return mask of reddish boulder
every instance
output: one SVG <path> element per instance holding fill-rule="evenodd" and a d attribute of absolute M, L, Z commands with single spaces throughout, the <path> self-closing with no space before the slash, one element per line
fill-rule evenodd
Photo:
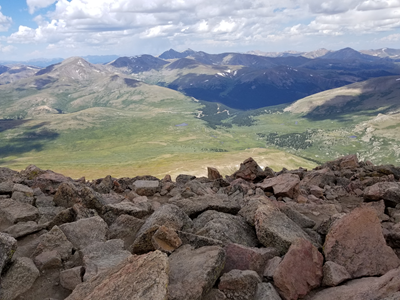
<path fill-rule="evenodd" d="M 223 177 L 221 175 L 219 172 L 216 168 L 210 167 L 207 168 L 208 172 L 208 178 L 211 180 L 215 180 Z"/>
<path fill-rule="evenodd" d="M 298 196 L 299 190 L 299 186 L 300 180 L 299 176 L 294 174 L 289 173 L 285 173 L 273 178 L 266 179 L 261 183 L 260 183 L 255 186 L 259 187 L 265 191 L 273 191 L 276 197 L 287 197 L 294 198 Z"/>
<path fill-rule="evenodd" d="M 324 249 L 326 260 L 335 262 L 340 265 L 344 266 L 353 278 L 365 276 L 373 276 L 382 275 L 390 270 L 399 267 L 400 261 L 392 249 L 386 245 L 379 219 L 374 209 L 369 207 L 361 207 L 353 210 L 352 212 L 338 220 L 333 224 L 326 238 Z"/>
<path fill-rule="evenodd" d="M 313 289 L 320 286 L 323 274 L 322 267 L 324 258 L 317 248 L 308 241 L 304 239 L 297 239 L 291 246 L 282 261 L 278 266 L 273 277 L 274 283 L 282 297 L 287 300 L 295 300 L 305 296 Z"/>
<path fill-rule="evenodd" d="M 229 244 L 225 247 L 226 256 L 226 260 L 225 267 L 223 273 L 229 272 L 234 269 L 243 270 L 251 270 L 256 271 L 260 276 L 263 273 L 266 263 L 274 256 L 278 255 L 278 251 L 273 248 L 263 248 L 247 247 L 243 245 L 233 243 Z"/>
<path fill-rule="evenodd" d="M 377 201 L 383 199 L 387 204 L 391 204 L 393 207 L 400 203 L 400 183 L 396 182 L 380 182 L 368 187 L 364 191 L 364 199 L 368 201 Z"/>
<path fill-rule="evenodd" d="M 253 181 L 258 182 L 265 178 L 266 174 L 253 158 L 250 157 L 240 164 L 240 169 L 231 176 L 236 179 L 241 178 L 247 181 Z"/>

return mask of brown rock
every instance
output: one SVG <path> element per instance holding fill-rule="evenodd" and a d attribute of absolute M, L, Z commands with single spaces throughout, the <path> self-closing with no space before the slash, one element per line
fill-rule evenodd
<path fill-rule="evenodd" d="M 234 300 L 238 299 L 245 300 L 253 300 L 256 293 L 258 284 L 262 282 L 260 277 L 255 271 L 247 270 L 231 270 L 230 272 L 226 273 L 220 278 L 220 282 L 217 288 L 222 291 L 226 295 L 227 299 Z"/>
<path fill-rule="evenodd" d="M 152 243 L 155 249 L 170 254 L 176 249 L 182 245 L 182 242 L 178 235 L 176 231 L 172 229 L 165 226 L 160 226 L 154 234 L 153 233 L 152 239 Z"/>
<path fill-rule="evenodd" d="M 365 276 L 374 276 L 384 274 L 390 270 L 398 267 L 400 262 L 391 248 L 387 246 L 384 238 L 379 220 L 374 209 L 367 207 L 361 207 L 353 210 L 352 212 L 338 220 L 333 224 L 326 238 L 324 249 L 325 256 L 328 261 L 332 261 L 340 265 L 344 266 L 353 278 Z"/>
<path fill-rule="evenodd" d="M 368 201 L 378 201 L 382 199 L 388 204 L 393 207 L 400 203 L 400 182 L 380 182 L 368 187 L 364 191 L 364 199 Z"/>
<path fill-rule="evenodd" d="M 223 177 L 221 175 L 219 172 L 216 168 L 210 167 L 207 168 L 208 172 L 208 178 L 211 180 L 215 180 Z"/>
<path fill-rule="evenodd" d="M 370 277 L 353 280 L 339 286 L 325 289 L 306 299 L 308 300 L 352 300 L 383 299 L 391 296 L 400 290 L 400 268 L 391 271 L 380 277 Z M 400 298 L 395 298 L 392 300 L 399 299 Z"/>
<path fill-rule="evenodd" d="M 3 269 L 11 260 L 17 248 L 17 240 L 10 235 L 5 233 L 0 232 L 0 273 L 1 275 Z"/>
<path fill-rule="evenodd" d="M 62 267 L 62 262 L 60 254 L 56 250 L 52 250 L 50 251 L 44 251 L 40 254 L 35 257 L 34 260 L 35 265 L 37 266 L 40 271 L 47 269 L 51 269 L 58 268 Z"/>
<path fill-rule="evenodd" d="M 123 214 L 119 216 L 116 220 L 109 228 L 109 239 L 123 239 L 125 247 L 127 250 L 131 246 L 135 239 L 137 233 L 143 225 L 145 221 L 132 216 Z"/>
<path fill-rule="evenodd" d="M 4 216 L 7 219 L 12 223 L 24 222 L 37 220 L 39 217 L 39 210 L 35 207 L 29 204 L 21 202 L 16 200 L 10 199 L 2 199 L 0 202 L 0 215 Z"/>
<path fill-rule="evenodd" d="M 225 252 L 221 247 L 215 246 L 202 247 L 198 249 L 194 249 L 188 245 L 184 245 L 171 254 L 169 259 L 170 263 L 170 272 L 169 295 L 168 300 L 199 300 L 209 292 L 214 285 L 222 270 L 225 262 Z"/>
<path fill-rule="evenodd" d="M 227 299 L 224 293 L 217 289 L 214 288 L 210 290 L 210 291 L 206 296 L 201 299 L 203 300 L 225 300 Z"/>
<path fill-rule="evenodd" d="M 311 186 L 310 189 L 310 193 L 316 197 L 319 198 L 323 198 L 324 194 L 324 189 L 321 188 L 317 186 Z"/>
<path fill-rule="evenodd" d="M 322 285 L 325 286 L 336 286 L 346 280 L 351 279 L 351 276 L 344 267 L 339 265 L 334 262 L 330 261 L 328 261 L 324 264 L 323 269 L 323 273 L 324 275 Z"/>
<path fill-rule="evenodd" d="M 300 181 L 299 176 L 294 174 L 289 173 L 285 173 L 273 178 L 266 179 L 261 183 L 255 185 L 259 187 L 265 191 L 269 191 L 273 190 L 275 196 L 280 197 L 285 197 L 294 198 L 298 196 L 299 190 L 299 185 Z"/>
<path fill-rule="evenodd" d="M 250 157 L 240 164 L 240 169 L 231 176 L 236 179 L 241 178 L 247 181 L 250 181 L 259 182 L 266 177 L 266 174 L 261 168 L 254 160 L 254 159 Z"/>
<path fill-rule="evenodd" d="M 357 155 L 348 155 L 341 158 L 340 159 L 340 168 L 343 168 L 354 169 L 360 166 L 358 160 Z"/>
<path fill-rule="evenodd" d="M 278 254 L 277 250 L 273 248 L 262 248 L 248 247 L 238 244 L 231 243 L 233 244 L 228 244 L 225 248 L 226 256 L 226 260 L 225 267 L 222 273 L 226 273 L 234 269 L 243 270 L 252 270 L 257 272 L 261 276 L 264 270 L 267 261 Z"/>
<path fill-rule="evenodd" d="M 169 265 L 167 256 L 158 250 L 144 255 L 139 256 L 133 255 L 128 258 L 117 266 L 99 274 L 92 278 L 87 282 L 80 284 L 74 289 L 72 293 L 66 300 L 97 300 L 101 299 L 114 300 L 167 300 L 168 274 Z"/>
<path fill-rule="evenodd" d="M 73 206 L 75 204 L 80 202 L 81 200 L 77 189 L 73 184 L 69 182 L 65 182 L 65 183 L 60 184 L 55 195 L 53 200 L 56 205 L 66 207 L 64 208 L 69 208 Z"/>
<path fill-rule="evenodd" d="M 317 248 L 312 245 L 309 241 L 302 239 L 297 239 L 291 246 L 280 264 L 279 264 L 273 277 L 274 283 L 282 297 L 287 300 L 295 300 L 305 296 L 313 289 L 320 286 L 323 274 L 322 271 L 322 267 L 324 258 Z"/>

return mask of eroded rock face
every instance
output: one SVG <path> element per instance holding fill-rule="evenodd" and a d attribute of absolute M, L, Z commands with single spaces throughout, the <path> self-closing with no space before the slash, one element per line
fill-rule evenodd
<path fill-rule="evenodd" d="M 310 290 L 320 286 L 323 274 L 322 270 L 323 260 L 324 260 L 322 254 L 307 240 L 297 239 L 290 247 L 282 261 L 278 266 L 273 277 L 275 285 L 284 299 L 291 300 L 295 300 L 303 297 L 308 294 Z"/>
<path fill-rule="evenodd" d="M 324 246 L 324 253 L 327 260 L 332 261 L 346 268 L 350 275 L 354 278 L 365 276 L 373 276 L 382 275 L 392 269 L 396 268 L 400 265 L 400 261 L 391 248 L 387 246 L 383 235 L 381 226 L 375 210 L 369 207 L 363 207 L 355 209 L 350 213 L 335 222 L 328 233 Z"/>
<path fill-rule="evenodd" d="M 167 299 L 167 289 L 169 281 L 168 273 L 169 267 L 168 257 L 160 251 L 155 251 L 143 255 L 137 256 L 133 255 L 128 258 L 117 266 L 110 269 L 95 276 L 88 281 L 78 285 L 66 300 L 96 300 L 100 299 L 119 300 L 163 300 Z"/>
<path fill-rule="evenodd" d="M 185 299 L 199 300 L 209 292 L 220 275 L 224 266 L 225 260 L 225 253 L 222 247 L 214 246 L 203 247 L 196 249 L 192 248 L 190 245 L 184 245 L 174 252 L 169 258 L 170 266 L 169 285 L 168 289 L 169 289 L 168 299 L 173 300 L 187 300 Z"/>

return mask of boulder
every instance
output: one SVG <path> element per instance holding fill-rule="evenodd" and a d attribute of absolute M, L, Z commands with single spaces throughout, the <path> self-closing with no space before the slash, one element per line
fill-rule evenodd
<path fill-rule="evenodd" d="M 284 205 L 279 205 L 279 208 L 281 212 L 282 212 L 294 222 L 302 228 L 312 228 L 316 225 L 315 221 L 311 219 L 297 211 L 293 206 L 293 208 L 289 205 L 288 205 L 282 204 Z"/>
<path fill-rule="evenodd" d="M 38 255 L 34 257 L 34 262 L 38 269 L 41 271 L 49 269 L 58 269 L 62 267 L 62 260 L 60 254 L 56 251 L 58 250 L 52 250 L 50 251 L 44 251 L 42 252 Z"/>
<path fill-rule="evenodd" d="M 268 281 L 272 281 L 275 273 L 279 264 L 282 262 L 282 258 L 278 256 L 276 256 L 268 260 L 268 261 L 263 272 L 263 277 L 267 279 Z"/>
<path fill-rule="evenodd" d="M 310 240 L 309 236 L 295 223 L 275 207 L 271 205 L 263 205 L 258 208 L 255 215 L 255 226 L 258 239 L 265 247 L 273 247 L 277 249 L 280 255 L 284 255 L 288 250 L 292 243 L 299 238 Z"/>
<path fill-rule="evenodd" d="M 234 269 L 243 270 L 252 270 L 257 272 L 261 277 L 263 273 L 268 260 L 279 254 L 277 250 L 273 248 L 262 248 L 248 247 L 238 244 L 231 243 L 225 246 L 226 257 L 226 261 L 223 273 L 226 273 Z"/>
<path fill-rule="evenodd" d="M 259 187 L 265 191 L 273 191 L 276 197 L 284 197 L 295 198 L 298 196 L 300 179 L 298 175 L 293 174 L 289 173 L 285 173 L 275 177 L 266 179 L 261 183 L 255 185 Z"/>
<path fill-rule="evenodd" d="M 155 232 L 152 237 L 152 243 L 155 249 L 170 254 L 176 249 L 182 245 L 182 242 L 178 235 L 176 231 L 168 227 L 164 226 L 160 226 Z"/>
<path fill-rule="evenodd" d="M 4 199 L 0 201 L 0 215 L 2 215 L 12 223 L 24 222 L 37 220 L 39 217 L 39 210 L 35 207 L 29 204 L 21 202 L 16 200 L 10 199 Z"/>
<path fill-rule="evenodd" d="M 138 180 L 133 183 L 134 189 L 134 190 L 138 195 L 143 196 L 152 196 L 156 193 L 160 192 L 161 190 L 160 181 L 152 180 Z"/>
<path fill-rule="evenodd" d="M 380 277 L 369 277 L 353 280 L 339 286 L 325 289 L 306 299 L 309 300 L 353 300 L 380 299 L 389 298 L 400 290 L 400 268 L 392 270 Z"/>
<path fill-rule="evenodd" d="M 140 254 L 155 250 L 152 241 L 152 235 L 157 231 L 158 227 L 163 225 L 170 228 L 174 230 L 181 230 L 185 231 L 189 230 L 192 226 L 192 221 L 181 209 L 174 205 L 170 204 L 166 204 L 154 212 L 145 222 L 137 234 L 135 240 L 130 249 L 132 253 Z"/>
<path fill-rule="evenodd" d="M 265 195 L 261 196 L 258 196 L 248 199 L 244 205 L 243 204 L 238 214 L 243 217 L 244 217 L 247 222 L 248 223 L 252 226 L 255 226 L 255 219 L 254 221 L 255 214 L 258 208 L 263 205 L 272 205 L 271 200 L 267 197 Z"/>
<path fill-rule="evenodd" d="M 197 217 L 193 222 L 193 233 L 210 238 L 219 240 L 226 244 L 235 243 L 250 247 L 254 247 L 258 245 L 258 242 L 253 228 L 245 221 L 243 217 L 210 210 L 208 210 Z"/>
<path fill-rule="evenodd" d="M 83 258 L 83 264 L 85 269 L 85 273 L 83 277 L 83 281 L 87 281 L 94 276 L 99 273 L 106 270 L 118 265 L 123 261 L 127 259 L 131 254 L 129 251 L 124 250 L 124 245 L 122 240 L 118 239 L 110 240 L 104 242 L 100 242 L 94 243 L 84 248 L 80 253 Z"/>
<path fill-rule="evenodd" d="M 225 194 L 217 194 L 211 195 L 199 196 L 191 198 L 186 199 L 170 200 L 169 203 L 177 206 L 183 210 L 189 217 L 193 218 L 197 216 L 203 212 L 207 210 L 213 210 L 221 212 L 233 214 L 237 214 L 241 208 L 239 203 L 233 199 L 231 199 Z"/>
<path fill-rule="evenodd" d="M 256 162 L 253 158 L 250 157 L 240 164 L 240 166 L 239 170 L 235 172 L 232 176 L 235 179 L 241 178 L 247 181 L 259 182 L 263 180 L 263 179 L 267 177 L 267 175 Z"/>
<path fill-rule="evenodd" d="M 380 182 L 368 187 L 364 191 L 364 199 L 367 201 L 378 201 L 383 199 L 387 205 L 393 207 L 400 203 L 400 182 Z"/>
<path fill-rule="evenodd" d="M 221 174 L 219 172 L 216 168 L 210 167 L 207 168 L 208 173 L 208 177 L 210 180 L 214 180 L 222 178 Z"/>
<path fill-rule="evenodd" d="M 322 285 L 325 286 L 336 286 L 345 281 L 351 279 L 351 276 L 343 266 L 337 264 L 337 263 L 330 261 L 328 261 L 324 264 L 323 269 L 323 278 Z"/>
<path fill-rule="evenodd" d="M 3 182 L 10 180 L 10 179 L 19 174 L 17 171 L 12 170 L 8 168 L 2 167 L 0 167 L 0 183 Z"/>
<path fill-rule="evenodd" d="M 1 275 L 3 269 L 11 260 L 17 248 L 17 242 L 15 238 L 8 234 L 0 232 L 0 273 Z"/>
<path fill-rule="evenodd" d="M 257 285 L 257 288 L 254 300 L 281 300 L 281 298 L 278 293 L 274 287 L 271 283 L 262 282 Z"/>
<path fill-rule="evenodd" d="M 82 249 L 92 244 L 99 242 L 105 242 L 107 235 L 108 227 L 105 221 L 101 217 L 96 216 L 96 217 L 78 220 L 79 221 L 64 224 L 59 227 L 64 233 L 68 239 L 73 244 L 76 249 Z"/>
<path fill-rule="evenodd" d="M 225 300 L 227 299 L 224 293 L 219 290 L 215 288 L 214 288 L 210 290 L 210 291 L 207 295 L 202 298 L 202 300 Z"/>
<path fill-rule="evenodd" d="M 78 285 L 66 300 L 96 300 L 100 299 L 115 300 L 163 300 L 167 299 L 168 277 L 169 263 L 166 254 L 159 251 L 155 251 L 140 256 L 132 255 L 118 265 L 98 274 L 88 281 Z"/>
<path fill-rule="evenodd" d="M 133 203 L 129 201 L 123 201 L 115 204 L 111 204 L 103 206 L 102 213 L 103 217 L 108 224 L 112 224 L 117 218 L 119 216 L 123 214 L 132 216 L 140 219 L 145 217 L 154 212 L 150 203 L 146 201 L 146 202 Z"/>
<path fill-rule="evenodd" d="M 26 222 L 20 222 L 14 225 L 9 227 L 2 232 L 4 232 L 9 234 L 13 237 L 15 238 L 19 238 L 30 234 L 41 230 L 45 228 L 45 225 L 40 225 L 33 221 L 30 221 Z"/>
<path fill-rule="evenodd" d="M 311 187 L 316 186 L 323 188 L 328 185 L 332 185 L 334 184 L 336 179 L 335 175 L 330 168 L 324 168 L 320 170 L 314 170 L 310 172 L 307 173 L 300 183 L 300 189 L 309 190 Z"/>
<path fill-rule="evenodd" d="M 20 257 L 15 260 L 0 282 L 0 299 L 9 300 L 16 299 L 20 295 L 30 289 L 35 281 L 40 275 L 39 271 L 31 259 L 26 257 Z"/>
<path fill-rule="evenodd" d="M 36 257 L 44 252 L 49 252 L 55 250 L 59 256 L 63 261 L 67 261 L 71 257 L 73 248 L 72 244 L 58 226 L 54 226 L 49 232 L 44 234 L 39 237 L 39 242 L 32 255 L 32 257 Z"/>
<path fill-rule="evenodd" d="M 326 238 L 324 246 L 324 252 L 326 260 L 334 262 L 345 267 L 353 278 L 365 276 L 373 276 L 382 275 L 392 269 L 396 268 L 400 265 L 400 261 L 397 257 L 392 249 L 386 245 L 379 219 L 375 210 L 369 207 L 361 207 L 355 209 L 350 213 L 335 222 L 332 226 Z"/>
<path fill-rule="evenodd" d="M 183 245 L 172 254 L 169 258 L 170 265 L 169 282 L 168 291 L 169 289 L 169 294 L 168 299 L 173 300 L 184 300 L 188 299 L 195 300 L 199 300 L 209 292 L 214 285 L 220 274 L 224 266 L 225 260 L 225 253 L 223 248 L 216 246 L 200 247 L 202 248 L 195 249 L 189 245 Z"/>
<path fill-rule="evenodd" d="M 298 239 L 290 246 L 289 250 L 284 257 L 282 261 L 278 266 L 273 277 L 274 283 L 282 297 L 287 300 L 296 300 L 303 297 L 308 294 L 311 290 L 320 286 L 323 274 L 322 269 L 324 259 L 321 253 L 308 240 L 302 239 Z"/>
<path fill-rule="evenodd" d="M 73 291 L 78 284 L 82 283 L 82 279 L 84 272 L 84 271 L 83 267 L 79 266 L 77 267 L 65 270 L 60 272 L 60 283 L 64 288 Z"/>
<path fill-rule="evenodd" d="M 226 273 L 221 276 L 220 281 L 218 285 L 218 289 L 222 291 L 226 295 L 227 299 L 234 300 L 238 299 L 245 300 L 254 300 L 257 290 L 258 284 L 262 282 L 261 278 L 259 276 L 255 271 L 247 270 L 231 270 L 230 272 Z"/>
<path fill-rule="evenodd" d="M 62 183 L 58 188 L 56 193 L 54 196 L 53 200 L 56 205 L 68 208 L 72 207 L 74 204 L 82 202 L 81 201 L 81 200 L 78 189 L 72 183 L 68 182 L 64 183 Z"/>
<path fill-rule="evenodd" d="M 188 244 L 194 247 L 195 249 L 206 246 L 223 246 L 223 242 L 222 241 L 206 237 L 190 233 L 181 231 L 177 231 L 178 235 L 180 239 L 184 245 Z"/>
<path fill-rule="evenodd" d="M 0 180 L 0 195 L 11 195 L 13 191 L 14 183 L 10 180 L 9 180 L 2 182 Z"/>
<path fill-rule="evenodd" d="M 145 222 L 145 221 L 134 217 L 129 215 L 121 214 L 109 228 L 109 239 L 122 239 L 124 242 L 125 249 L 129 249 L 129 247 L 133 244 L 135 237 L 137 233 Z"/>

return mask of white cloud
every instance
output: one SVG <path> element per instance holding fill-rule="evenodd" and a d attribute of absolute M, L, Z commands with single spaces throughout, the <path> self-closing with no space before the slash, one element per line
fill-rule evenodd
<path fill-rule="evenodd" d="M 58 0 L 26 0 L 29 9 L 29 13 L 32 14 L 38 9 L 41 8 L 45 8 L 51 5 L 57 1 Z"/>
<path fill-rule="evenodd" d="M 261 45 L 269 45 L 273 43 L 283 43 L 291 47 L 292 43 L 299 43 L 315 36 L 332 37 L 378 33 L 396 34 L 400 25 L 400 0 L 237 0 L 112 0 L 26 0 L 31 13 L 38 9 L 56 3 L 55 10 L 34 18 L 37 24 L 37 28 L 20 26 L 18 31 L 10 35 L 7 40 L 11 44 L 23 43 L 42 44 L 50 51 L 59 51 L 67 49 L 114 49 L 114 53 L 122 51 L 126 46 L 126 51 L 146 52 L 148 47 L 164 49 L 171 47 L 193 47 L 197 45 L 203 49 L 202 45 L 213 47 L 225 47 Z M 2 25 L 0 16 L 0 31 Z"/>
<path fill-rule="evenodd" d="M 0 8 L 0 32 L 3 31 L 8 31 L 12 23 L 12 18 L 4 15 L 1 12 L 1 5 Z"/>

